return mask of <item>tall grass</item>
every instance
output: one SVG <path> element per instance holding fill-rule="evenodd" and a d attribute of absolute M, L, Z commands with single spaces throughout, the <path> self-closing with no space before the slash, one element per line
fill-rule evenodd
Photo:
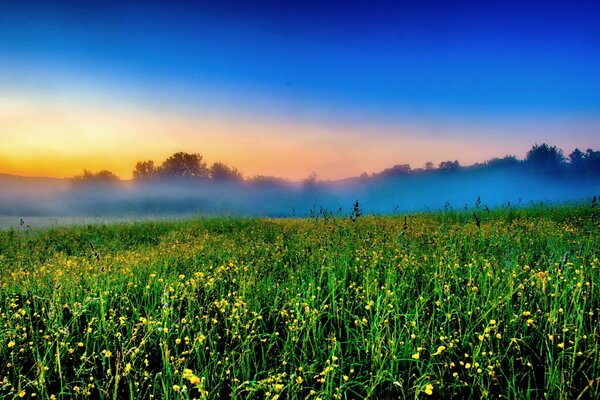
<path fill-rule="evenodd" d="M 188 221 L 106 225 L 0 232 L 0 398 L 33 397 L 42 399 L 65 398 L 263 398 L 314 399 L 443 397 L 448 398 L 571 398 L 597 396 L 600 373 L 599 216 L 589 206 L 513 210 L 446 212 L 408 216 L 271 220 L 214 218 Z"/>

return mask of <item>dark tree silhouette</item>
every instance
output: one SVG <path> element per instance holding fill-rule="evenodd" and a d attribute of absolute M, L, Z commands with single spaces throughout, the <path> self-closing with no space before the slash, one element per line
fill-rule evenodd
<path fill-rule="evenodd" d="M 584 159 L 585 165 L 585 169 L 588 174 L 592 174 L 594 176 L 598 176 L 600 173 L 600 151 L 595 151 L 591 149 L 587 149 Z"/>
<path fill-rule="evenodd" d="M 392 167 L 384 170 L 377 175 L 385 177 L 394 176 L 402 176 L 409 175 L 412 171 L 412 170 L 409 164 L 397 164 Z"/>
<path fill-rule="evenodd" d="M 569 163 L 574 166 L 578 164 L 580 164 L 584 162 L 585 154 L 578 148 L 574 149 L 569 155 L 568 160 L 569 158 Z"/>
<path fill-rule="evenodd" d="M 161 177 L 170 178 L 209 178 L 209 171 L 205 162 L 203 162 L 203 158 L 200 154 L 196 154 L 181 152 L 179 152 L 172 155 L 163 162 L 158 171 L 158 173 Z"/>
<path fill-rule="evenodd" d="M 119 181 L 120 179 L 119 177 L 110 171 L 106 170 L 102 170 L 98 172 L 97 172 L 95 176 L 96 179 L 103 181 Z"/>
<path fill-rule="evenodd" d="M 585 153 L 584 153 L 577 148 L 569 155 L 569 164 L 572 170 L 572 173 L 580 177 L 584 177 L 588 178 L 596 176 L 600 173 L 600 151 L 595 151 L 591 149 L 587 149 Z"/>
<path fill-rule="evenodd" d="M 577 148 L 571 152 L 568 157 L 569 163 L 574 173 L 579 174 L 585 171 L 585 154 Z"/>
<path fill-rule="evenodd" d="M 247 182 L 251 185 L 263 187 L 283 187 L 289 184 L 290 182 L 283 178 L 271 176 L 260 175 L 256 175 L 248 180 Z"/>
<path fill-rule="evenodd" d="M 221 162 L 214 162 L 210 168 L 210 177 L 215 180 L 226 181 L 239 181 L 243 180 L 242 174 L 238 169 L 234 167 L 230 167 L 225 164 Z"/>
<path fill-rule="evenodd" d="M 148 180 L 156 177 L 158 171 L 154 163 L 151 159 L 147 161 L 142 161 L 137 163 L 133 172 L 133 180 Z"/>
<path fill-rule="evenodd" d="M 520 164 L 519 160 L 513 155 L 507 155 L 501 158 L 493 158 L 485 162 L 485 165 L 490 168 L 506 168 L 515 167 Z"/>
<path fill-rule="evenodd" d="M 540 170 L 544 170 L 550 172 L 558 170 L 564 164 L 565 160 L 563 153 L 563 151 L 555 146 L 550 146 L 544 142 L 541 146 L 536 144 L 527 153 L 525 161 L 530 167 Z"/>
<path fill-rule="evenodd" d="M 313 171 L 309 175 L 309 176 L 302 181 L 303 187 L 309 189 L 314 189 L 316 186 L 318 181 L 317 177 L 317 173 Z"/>
<path fill-rule="evenodd" d="M 112 184 L 121 181 L 119 177 L 110 171 L 106 170 L 102 170 L 95 173 L 84 169 L 83 174 L 75 176 L 74 175 L 73 182 L 78 185 L 101 185 Z"/>
<path fill-rule="evenodd" d="M 439 164 L 439 169 L 440 171 L 449 172 L 458 170 L 460 167 L 459 161 L 455 160 L 453 161 L 444 161 Z"/>

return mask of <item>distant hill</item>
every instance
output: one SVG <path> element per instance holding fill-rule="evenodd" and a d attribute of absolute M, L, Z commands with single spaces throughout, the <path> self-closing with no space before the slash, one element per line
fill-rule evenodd
<path fill-rule="evenodd" d="M 29 177 L 0 173 L 0 192 L 4 192 L 8 191 L 12 194 L 20 193 L 21 194 L 36 194 L 42 192 L 46 193 L 49 192 L 63 191 L 68 189 L 70 185 L 70 180 L 68 179 L 44 177 Z"/>
<path fill-rule="evenodd" d="M 51 182 L 68 181 L 68 179 L 63 178 L 41 177 L 31 177 L 1 173 L 0 171 L 0 181 L 4 182 L 5 181 L 17 181 L 40 182 Z"/>

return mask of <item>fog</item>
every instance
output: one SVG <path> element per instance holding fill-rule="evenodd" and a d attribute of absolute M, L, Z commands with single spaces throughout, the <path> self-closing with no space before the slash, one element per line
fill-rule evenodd
<path fill-rule="evenodd" d="M 350 215 L 357 200 L 363 214 L 384 214 L 471 208 L 480 197 L 482 207 L 520 207 L 542 202 L 548 204 L 589 200 L 592 196 L 600 194 L 600 180 L 593 176 L 585 179 L 563 174 L 551 174 L 541 171 L 535 172 L 521 168 L 470 168 L 464 168 L 454 171 L 427 171 L 389 176 L 367 177 L 325 182 L 295 183 L 277 180 L 228 182 L 211 180 L 175 179 L 145 182 L 124 181 L 102 184 L 77 184 L 68 180 L 61 180 L 0 176 L 0 215 L 5 217 L 46 219 L 59 218 L 82 218 L 90 221 L 122 219 L 171 218 L 226 215 L 236 216 L 303 217 L 326 211 L 335 215 Z"/>

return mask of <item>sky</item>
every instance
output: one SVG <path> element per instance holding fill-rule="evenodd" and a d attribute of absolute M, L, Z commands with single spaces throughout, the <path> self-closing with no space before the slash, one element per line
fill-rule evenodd
<path fill-rule="evenodd" d="M 545 142 L 561 147 L 567 155 L 576 147 L 600 149 L 600 4 L 596 1 L 328 1 L 230 1 L 166 2 L 160 1 L 76 2 L 0 1 L 0 172 L 28 176 L 70 177 L 86 170 L 108 169 L 128 180 L 137 161 L 152 159 L 159 163 L 177 150 L 202 154 L 207 162 L 223 161 L 240 169 L 246 176 L 271 175 L 298 180 L 315 171 L 320 179 L 335 179 L 379 171 L 395 164 L 410 163 L 413 168 L 454 158 L 466 165 L 509 154 L 522 158 L 533 144 Z"/>

